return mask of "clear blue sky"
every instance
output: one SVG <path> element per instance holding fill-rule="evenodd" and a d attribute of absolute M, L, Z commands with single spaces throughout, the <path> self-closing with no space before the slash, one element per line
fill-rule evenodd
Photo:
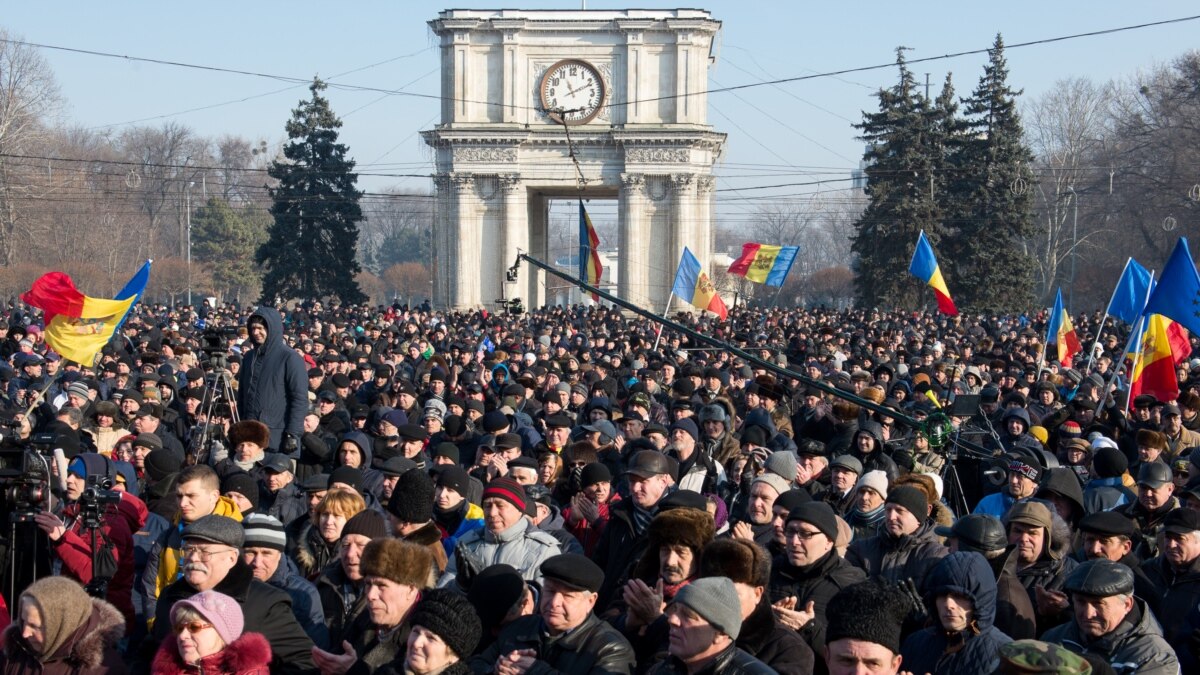
<path fill-rule="evenodd" d="M 28 41 L 297 77 L 332 76 L 378 63 L 335 82 L 437 94 L 438 53 L 426 24 L 444 5 L 427 2 L 216 1 L 208 3 L 138 2 L 7 2 L 0 24 Z M 997 31 L 1013 43 L 1200 14 L 1196 2 L 1043 2 L 942 2 L 864 3 L 716 2 L 704 6 L 723 22 L 717 65 L 710 70 L 712 87 L 892 62 L 896 45 L 911 47 L 910 59 L 988 47 Z M 895 81 L 894 68 L 710 96 L 709 123 L 730 134 L 717 188 L 844 177 L 857 164 L 863 149 L 850 125 L 875 105 L 872 92 Z M 45 50 L 68 104 L 64 121 L 86 127 L 111 125 L 249 97 L 247 101 L 169 117 L 206 135 L 235 134 L 278 144 L 291 109 L 307 91 L 271 80 Z M 1044 93 L 1062 78 L 1085 76 L 1098 80 L 1126 77 L 1197 47 L 1200 21 L 1011 50 L 1008 55 L 1012 83 L 1030 97 Z M 344 121 L 342 136 L 363 172 L 426 174 L 433 168 L 417 132 L 436 122 L 436 100 L 330 89 L 331 104 Z M 951 70 L 961 96 L 973 89 L 987 57 L 981 55 L 914 65 L 919 79 L 928 71 L 936 88 Z M 372 191 L 394 186 L 425 191 L 429 180 L 364 177 L 360 186 Z M 451 6 L 578 9 L 579 2 L 463 3 Z M 641 0 L 628 4 L 591 0 L 588 9 L 676 7 L 680 4 Z M 720 211 L 735 218 L 755 203 L 727 202 Z M 792 188 L 753 194 L 809 192 L 816 188 Z"/>

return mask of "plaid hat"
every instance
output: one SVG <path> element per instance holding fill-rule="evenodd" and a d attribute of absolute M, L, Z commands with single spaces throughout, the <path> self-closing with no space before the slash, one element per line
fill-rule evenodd
<path fill-rule="evenodd" d="M 285 549 L 287 538 L 283 524 L 277 519 L 269 515 L 257 513 L 252 513 L 243 519 L 242 524 L 244 531 L 244 548 L 254 547 L 271 549 L 281 551 Z"/>

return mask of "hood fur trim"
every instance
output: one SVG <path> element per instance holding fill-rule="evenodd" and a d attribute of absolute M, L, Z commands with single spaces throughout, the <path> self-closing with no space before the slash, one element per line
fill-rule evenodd
<path fill-rule="evenodd" d="M 230 673 L 240 673 L 257 669 L 268 665 L 272 659 L 271 646 L 262 634 L 252 632 L 243 634 L 219 652 L 201 661 L 202 672 Z M 178 675 L 188 671 L 191 667 L 183 662 L 178 647 L 177 637 L 171 634 L 161 645 L 154 659 L 152 672 L 158 675 Z"/>

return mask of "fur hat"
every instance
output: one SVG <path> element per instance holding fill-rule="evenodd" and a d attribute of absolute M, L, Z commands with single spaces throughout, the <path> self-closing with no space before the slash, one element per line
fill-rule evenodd
<path fill-rule="evenodd" d="M 1136 442 L 1139 447 L 1143 446 L 1147 447 L 1156 448 L 1160 450 L 1166 450 L 1168 445 L 1166 435 L 1159 431 L 1151 429 L 1139 429 L 1136 435 Z"/>
<path fill-rule="evenodd" d="M 894 654 L 900 654 L 901 627 L 908 613 L 908 607 L 898 592 L 872 581 L 865 581 L 845 588 L 838 592 L 827 605 L 826 644 L 845 639 L 861 640 L 883 646 Z"/>
<path fill-rule="evenodd" d="M 425 471 L 410 470 L 401 475 L 387 504 L 387 510 L 398 520 L 406 523 L 417 524 L 427 523 L 432 519 L 435 488 L 434 482 Z"/>
<path fill-rule="evenodd" d="M 396 539 L 384 538 L 371 541 L 365 548 L 362 555 L 360 567 L 364 576 L 372 576 L 384 578 L 399 584 L 413 586 L 419 589 L 426 589 L 433 586 L 434 578 L 434 562 L 431 553 L 427 547 Z"/>
<path fill-rule="evenodd" d="M 715 526 L 713 518 L 709 513 L 692 508 L 674 508 L 660 513 L 652 520 L 647 529 L 647 538 L 648 544 L 642 557 L 635 568 L 633 576 L 644 580 L 657 578 L 659 569 L 659 551 L 662 546 L 686 546 L 697 554 L 715 537 Z"/>
<path fill-rule="evenodd" d="M 235 448 L 243 442 L 253 443 L 264 449 L 270 447 L 270 429 L 264 424 L 255 420 L 244 420 L 231 426 L 228 435 L 231 448 Z"/>
<path fill-rule="evenodd" d="M 752 586 L 766 587 L 769 582 L 771 567 L 771 558 L 765 549 L 750 541 L 731 538 L 714 539 L 703 550 L 699 570 L 699 576 L 704 577 L 724 576 L 729 578 L 735 583 L 742 583 Z"/>

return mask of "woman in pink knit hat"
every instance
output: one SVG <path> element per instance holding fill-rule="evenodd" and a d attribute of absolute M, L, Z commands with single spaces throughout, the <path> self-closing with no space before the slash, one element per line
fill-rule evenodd
<path fill-rule="evenodd" d="M 271 648 L 264 636 L 258 633 L 243 633 L 244 621 L 241 606 L 232 598 L 216 591 L 205 591 L 175 603 L 171 610 L 172 634 L 159 648 L 151 671 L 153 675 L 269 675 L 269 664 L 272 658 Z"/>

